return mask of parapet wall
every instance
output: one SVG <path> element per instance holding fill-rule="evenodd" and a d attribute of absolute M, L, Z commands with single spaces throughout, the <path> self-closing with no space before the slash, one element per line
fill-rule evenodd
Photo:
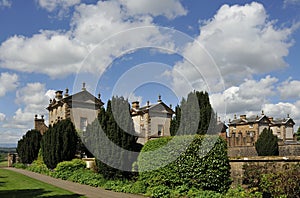
<path fill-rule="evenodd" d="M 246 164 L 253 164 L 264 165 L 269 163 L 270 164 L 275 164 L 277 168 L 282 168 L 284 164 L 293 164 L 300 163 L 300 156 L 279 157 L 272 157 L 274 156 L 269 157 L 257 156 L 255 157 L 231 158 L 230 160 L 231 170 L 231 177 L 233 180 L 233 184 L 231 185 L 235 186 L 242 185 L 242 181 L 244 173 L 243 166 Z"/>
<path fill-rule="evenodd" d="M 229 147 L 228 150 L 228 156 L 231 157 L 253 157 L 258 155 L 254 146 L 241 146 L 239 147 Z M 300 144 L 294 144 L 290 145 L 280 145 L 279 148 L 279 156 L 300 156 Z"/>

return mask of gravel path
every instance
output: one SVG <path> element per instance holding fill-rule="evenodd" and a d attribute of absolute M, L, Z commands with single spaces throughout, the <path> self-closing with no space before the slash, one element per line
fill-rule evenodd
<path fill-rule="evenodd" d="M 144 196 L 131 194 L 121 193 L 110 191 L 100 188 L 93 187 L 72 182 L 54 178 L 44 175 L 21 169 L 11 168 L 5 168 L 5 169 L 17 172 L 30 177 L 44 182 L 67 190 L 73 192 L 77 194 L 83 195 L 87 197 L 94 198 L 145 198 Z"/>

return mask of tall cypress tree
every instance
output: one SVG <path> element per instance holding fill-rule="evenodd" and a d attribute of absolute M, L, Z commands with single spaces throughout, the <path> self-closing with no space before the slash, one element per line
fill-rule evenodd
<path fill-rule="evenodd" d="M 279 154 L 278 140 L 277 136 L 273 135 L 273 134 L 272 130 L 268 129 L 265 128 L 259 136 L 259 137 L 255 145 L 256 150 L 259 156 L 278 156 Z"/>
<path fill-rule="evenodd" d="M 219 132 L 216 126 L 216 117 L 212 107 L 209 100 L 209 96 L 207 92 L 194 91 L 188 94 L 187 99 L 183 98 L 180 104 L 176 106 L 175 111 L 175 116 L 173 116 L 171 123 L 171 127 L 170 129 L 171 135 L 176 135 L 176 132 L 178 132 L 177 135 L 188 134 L 200 134 L 215 133 Z"/>
<path fill-rule="evenodd" d="M 48 168 L 54 169 L 59 162 L 71 160 L 75 157 L 77 145 L 78 143 L 78 136 L 74 125 L 71 121 L 70 119 L 66 119 L 59 122 L 52 127 L 49 128 L 42 138 L 41 144 L 43 159 Z"/>
<path fill-rule="evenodd" d="M 134 127 L 132 119 L 130 115 L 130 106 L 127 100 L 122 97 L 114 97 L 108 101 L 106 111 L 102 108 L 98 116 L 98 119 L 94 121 L 90 126 L 89 124 L 86 131 L 84 134 L 85 139 L 84 140 L 87 144 L 92 145 L 93 148 L 89 149 L 96 155 L 94 157 L 101 156 L 101 160 L 97 160 L 98 172 L 102 174 L 106 178 L 110 179 L 117 178 L 127 178 L 133 175 L 132 173 L 120 170 L 117 168 L 110 167 L 109 164 L 115 167 L 122 167 L 126 169 L 131 169 L 133 162 L 136 160 L 134 156 L 129 155 L 125 155 L 124 152 L 120 152 L 117 147 L 122 148 L 129 151 L 139 151 L 142 147 L 136 143 L 137 139 L 134 134 Z M 108 142 L 103 140 L 107 137 L 115 146 L 112 147 Z M 105 134 L 101 133 L 100 126 L 104 133 Z"/>
<path fill-rule="evenodd" d="M 18 142 L 17 148 L 17 152 L 23 164 L 24 163 L 29 164 L 33 162 L 38 157 L 38 153 L 40 148 L 40 144 L 42 137 L 40 131 L 34 130 L 29 130 Z"/>

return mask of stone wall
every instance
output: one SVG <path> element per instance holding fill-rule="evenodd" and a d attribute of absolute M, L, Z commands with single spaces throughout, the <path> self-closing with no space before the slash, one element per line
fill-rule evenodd
<path fill-rule="evenodd" d="M 238 157 L 253 156 L 257 156 L 257 154 L 256 150 L 254 146 L 241 146 L 239 147 L 229 147 L 228 150 L 228 156 L 231 157 Z"/>
<path fill-rule="evenodd" d="M 281 167 L 285 164 L 293 164 L 300 163 L 300 156 L 288 157 L 269 157 L 255 156 L 257 157 L 252 157 L 236 158 L 232 158 L 230 159 L 231 171 L 231 177 L 233 180 L 232 186 L 235 186 L 242 185 L 243 173 L 244 175 L 243 165 L 247 163 L 251 163 L 255 164 L 264 165 L 268 163 L 272 164 L 275 163 L 276 167 Z"/>
<path fill-rule="evenodd" d="M 254 146 L 242 146 L 238 147 L 229 147 L 228 150 L 228 156 L 231 157 L 242 157 L 257 156 L 257 154 L 256 150 Z M 279 145 L 279 156 L 300 156 L 300 144 L 293 144 L 291 145 Z"/>

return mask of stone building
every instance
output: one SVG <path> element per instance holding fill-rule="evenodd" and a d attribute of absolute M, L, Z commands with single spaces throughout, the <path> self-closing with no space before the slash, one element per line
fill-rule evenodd
<path fill-rule="evenodd" d="M 41 118 L 38 118 L 38 115 L 35 115 L 34 124 L 34 129 L 40 131 L 41 134 L 43 135 L 48 129 L 48 128 L 45 123 L 44 116 L 45 115 L 41 115 Z"/>
<path fill-rule="evenodd" d="M 134 127 L 136 132 L 139 136 L 138 143 L 145 144 L 148 140 L 165 136 L 170 136 L 170 125 L 172 117 L 174 113 L 171 107 L 167 106 L 161 99 L 160 95 L 156 104 L 150 104 L 148 100 L 146 106 L 140 107 L 138 101 L 132 102 L 131 115 L 134 123 Z"/>
<path fill-rule="evenodd" d="M 227 139 L 229 147 L 242 146 L 253 146 L 256 141 L 261 133 L 265 128 L 272 129 L 274 135 L 276 135 L 281 143 L 286 144 L 294 140 L 294 132 L 293 128 L 295 124 L 292 118 L 290 118 L 288 114 L 287 118 L 279 119 L 273 119 L 273 117 L 268 117 L 263 113 L 260 115 L 248 117 L 246 115 L 242 115 L 238 118 L 235 116 L 233 120 L 229 122 L 228 127 L 229 125 L 229 133 Z"/>
<path fill-rule="evenodd" d="M 50 99 L 50 103 L 46 109 L 49 111 L 49 125 L 53 126 L 56 123 L 60 120 L 69 119 L 73 122 L 77 130 L 85 131 L 88 124 L 92 123 L 96 119 L 101 107 L 104 103 L 100 100 L 100 93 L 97 98 L 87 91 L 85 87 L 85 83 L 84 83 L 81 91 L 73 95 L 69 95 L 67 88 L 63 96 L 63 91 L 56 91 L 56 95 L 54 99 Z"/>

